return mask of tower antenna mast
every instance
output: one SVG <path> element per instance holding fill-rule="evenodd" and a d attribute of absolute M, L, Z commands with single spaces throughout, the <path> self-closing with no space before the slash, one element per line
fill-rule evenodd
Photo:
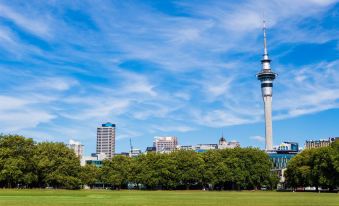
<path fill-rule="evenodd" d="M 130 139 L 130 152 L 132 153 L 133 148 L 131 138 Z"/>

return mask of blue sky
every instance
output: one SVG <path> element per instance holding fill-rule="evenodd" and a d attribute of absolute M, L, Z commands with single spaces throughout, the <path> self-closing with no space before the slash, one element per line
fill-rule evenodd
<path fill-rule="evenodd" d="M 237 140 L 244 146 L 264 147 L 263 105 L 259 82 L 254 75 L 261 70 L 260 58 L 263 52 L 261 23 L 264 13 L 268 28 L 268 48 L 272 63 L 272 69 L 279 74 L 274 84 L 273 107 L 273 136 L 275 145 L 283 141 L 298 141 L 302 146 L 305 140 L 339 136 L 339 42 L 339 1 L 323 0 L 296 1 L 282 0 L 258 1 L 95 1 L 51 1 L 0 1 L 0 132 L 21 134 L 39 141 L 66 141 L 73 139 L 81 141 L 85 146 L 86 153 L 95 152 L 96 129 L 101 123 L 109 121 L 117 124 L 117 137 L 116 148 L 118 152 L 129 150 L 129 137 L 137 149 L 152 145 L 154 135 L 176 135 L 180 144 L 216 143 L 223 129 L 226 140 Z"/>

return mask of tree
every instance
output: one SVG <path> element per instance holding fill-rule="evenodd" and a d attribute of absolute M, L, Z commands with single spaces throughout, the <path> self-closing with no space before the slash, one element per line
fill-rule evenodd
<path fill-rule="evenodd" d="M 176 177 L 177 165 L 176 159 L 172 156 L 168 154 L 159 154 L 158 153 L 159 157 L 156 163 L 156 167 L 158 168 L 158 175 L 160 176 L 159 183 L 164 189 L 171 189 L 175 188 L 178 184 L 178 178 Z"/>
<path fill-rule="evenodd" d="M 331 145 L 331 155 L 334 166 L 337 172 L 339 172 L 339 140 L 334 141 Z"/>
<path fill-rule="evenodd" d="M 175 161 L 176 166 L 175 175 L 177 178 L 179 183 L 186 186 L 186 189 L 188 189 L 194 184 L 201 184 L 203 179 L 204 166 L 204 162 L 202 156 L 197 153 L 193 151 L 181 150 L 173 152 L 170 155 Z"/>
<path fill-rule="evenodd" d="M 287 186 L 294 188 L 301 186 L 305 187 L 311 185 L 318 186 L 317 172 L 314 171 L 313 166 L 313 161 L 315 149 L 310 149 L 310 150 L 306 150 L 301 153 L 297 155 L 289 161 L 289 163 L 285 172 L 285 175 Z"/>
<path fill-rule="evenodd" d="M 274 172 L 270 172 L 268 179 L 264 182 L 266 186 L 267 184 L 268 188 L 268 189 L 273 190 L 277 189 L 277 186 L 280 180 L 280 179 L 277 173 Z"/>
<path fill-rule="evenodd" d="M 314 163 L 313 163 L 316 174 L 315 174 L 318 178 L 319 184 L 320 186 L 329 188 L 332 191 L 336 186 L 337 180 L 339 177 L 337 172 L 332 161 L 331 154 L 333 148 L 329 147 L 324 147 L 316 150 L 314 154 L 316 156 L 312 159 L 314 159 Z"/>
<path fill-rule="evenodd" d="M 226 184 L 226 183 L 231 181 L 231 174 L 232 176 L 230 169 L 226 163 L 225 165 L 225 162 L 221 152 L 217 150 L 210 150 L 202 154 L 202 157 L 204 161 L 204 172 L 203 181 L 204 185 L 208 184 L 211 186 L 211 190 L 215 188 L 215 186 L 219 186 L 221 187 Z"/>
<path fill-rule="evenodd" d="M 120 155 L 116 155 L 118 156 L 114 156 L 111 160 L 106 160 L 103 162 L 102 171 L 102 176 L 101 178 L 103 182 L 111 185 L 119 189 L 124 185 L 127 185 L 128 181 L 129 174 L 130 168 L 130 158 L 125 156 Z"/>
<path fill-rule="evenodd" d="M 87 185 L 91 187 L 96 183 L 99 181 L 100 175 L 100 169 L 93 165 L 90 165 L 88 164 L 82 167 L 81 168 L 80 177 L 82 184 Z"/>
<path fill-rule="evenodd" d="M 38 144 L 35 151 L 34 158 L 40 188 L 48 186 L 59 188 L 74 189 L 79 187 L 81 183 L 79 176 L 81 168 L 79 159 L 72 150 L 66 147 L 63 143 L 44 142 Z"/>
<path fill-rule="evenodd" d="M 339 175 L 337 168 L 337 160 L 339 152 L 338 148 L 337 143 L 333 143 L 330 147 L 315 148 L 311 149 L 307 149 L 302 152 L 291 159 L 287 168 L 285 174 L 287 185 L 295 188 L 300 186 L 304 187 L 308 186 L 312 186 L 316 187 L 317 192 L 319 187 L 326 187 L 332 190 L 339 185 L 338 179 Z"/>
<path fill-rule="evenodd" d="M 11 187 L 22 184 L 27 186 L 31 186 L 37 179 L 37 177 L 33 170 L 34 166 L 32 159 L 33 154 L 35 147 L 34 143 L 32 139 L 26 139 L 25 137 L 17 135 L 0 135 L 0 185 Z"/>
<path fill-rule="evenodd" d="M 268 155 L 264 152 L 256 148 L 244 148 L 242 149 L 236 148 L 235 151 L 238 152 L 239 158 L 244 162 L 244 166 L 243 171 L 246 171 L 245 184 L 244 184 L 247 189 L 255 189 L 259 188 L 266 183 L 266 180 L 269 180 L 270 176 L 270 169 L 272 168 L 272 164 L 271 160 Z"/>
<path fill-rule="evenodd" d="M 245 188 L 246 189 L 256 189 L 270 182 L 271 174 L 270 170 L 272 166 L 272 163 L 268 155 L 264 152 L 258 149 L 254 148 L 236 148 L 232 149 L 227 149 L 215 151 L 221 154 L 224 171 L 223 175 L 219 175 L 224 178 L 222 182 L 226 188 L 237 189 Z"/>
<path fill-rule="evenodd" d="M 130 172 L 128 175 L 128 180 L 132 183 L 134 183 L 136 187 L 140 189 L 140 184 L 143 183 L 143 174 L 142 176 L 143 166 L 144 165 L 143 163 L 145 160 L 145 156 L 147 155 L 140 155 L 136 157 L 131 159 L 130 164 Z"/>
<path fill-rule="evenodd" d="M 135 183 L 144 185 L 145 187 L 150 189 L 154 189 L 162 185 L 161 168 L 159 168 L 159 161 L 160 163 L 162 157 L 165 157 L 161 154 L 151 152 L 153 153 L 147 153 L 146 155 L 142 155 L 137 157 L 135 163 L 138 164 L 132 168 L 137 170 L 132 173 L 137 175 L 133 178 L 134 182 Z"/>
<path fill-rule="evenodd" d="M 335 179 L 333 183 L 333 185 L 339 186 L 339 140 L 335 140 L 331 145 L 331 149 L 330 153 L 331 161 L 333 165 L 333 176 Z"/>

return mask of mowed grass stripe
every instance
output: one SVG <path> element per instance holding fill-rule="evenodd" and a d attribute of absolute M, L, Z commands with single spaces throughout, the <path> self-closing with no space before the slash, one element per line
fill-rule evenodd
<path fill-rule="evenodd" d="M 132 191 L 124 190 L 120 191 L 102 190 L 80 190 L 76 191 L 66 190 L 0 190 L 0 206 L 36 206 L 47 205 L 74 206 L 83 205 L 90 206 L 99 205 L 146 206 L 144 205 L 169 206 L 175 205 L 182 206 L 197 205 L 206 206 L 210 205 L 217 206 L 226 206 L 230 205 L 235 206 L 270 206 L 274 205 L 283 206 L 292 206 L 296 205 L 301 206 L 339 206 L 339 194 L 317 193 L 302 193 L 257 191 L 255 192 L 248 191 L 234 192 L 221 192 L 199 191 Z"/>

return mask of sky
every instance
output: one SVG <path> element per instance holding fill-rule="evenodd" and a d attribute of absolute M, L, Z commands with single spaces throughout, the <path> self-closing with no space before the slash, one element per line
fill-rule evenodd
<path fill-rule="evenodd" d="M 129 151 L 130 138 L 134 148 L 144 149 L 152 144 L 154 136 L 177 136 L 181 145 L 193 145 L 201 143 L 216 143 L 223 132 L 227 141 L 238 140 L 243 147 L 250 146 L 264 148 L 264 115 L 260 84 L 255 75 L 261 70 L 263 46 L 262 19 L 266 19 L 268 48 L 272 70 L 280 75 L 274 81 L 273 104 L 273 141 L 275 146 L 284 141 L 297 141 L 302 147 L 306 139 L 322 139 L 339 135 L 339 1 L 324 0 L 287 0 L 249 1 L 208 1 L 204 0 L 172 1 L 163 0 L 123 1 L 57 1 L 53 0 L 39 1 L 0 1 L 0 134 L 20 134 L 38 141 L 68 142 L 71 138 L 85 144 L 85 154 L 95 153 L 96 127 L 106 122 L 116 123 L 116 152 Z"/>

